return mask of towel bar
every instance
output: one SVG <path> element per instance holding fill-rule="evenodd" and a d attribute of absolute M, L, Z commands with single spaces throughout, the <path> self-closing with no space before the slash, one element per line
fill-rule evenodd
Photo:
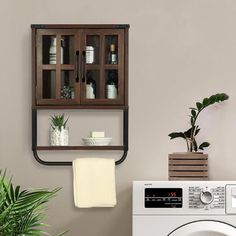
<path fill-rule="evenodd" d="M 49 166 L 70 166 L 72 165 L 72 161 L 45 161 L 40 158 L 37 151 L 38 148 L 37 143 L 37 109 L 32 109 L 32 148 L 33 154 L 36 160 L 41 164 Z M 120 164 L 126 159 L 128 151 L 128 109 L 124 109 L 126 110 L 123 110 L 123 154 L 120 159 L 115 162 L 116 166 Z M 109 150 L 118 150 L 116 146 L 113 147 L 115 148 L 109 148 Z M 76 146 L 74 149 L 74 150 L 79 149 L 77 148 L 81 146 Z M 93 148 L 92 146 L 91 151 Z M 90 148 L 86 149 L 89 150 L 89 149 Z"/>
<path fill-rule="evenodd" d="M 37 151 L 33 150 L 33 153 L 36 160 L 41 164 L 51 166 L 72 166 L 72 161 L 45 161 L 41 159 L 38 155 Z M 126 152 L 125 150 L 121 158 L 114 163 L 117 165 L 118 165 L 122 163 L 126 158 L 127 154 L 127 150 Z"/>

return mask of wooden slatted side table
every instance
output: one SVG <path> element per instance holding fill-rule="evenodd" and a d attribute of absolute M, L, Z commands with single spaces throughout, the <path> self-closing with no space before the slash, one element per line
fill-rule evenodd
<path fill-rule="evenodd" d="M 169 154 L 169 180 L 208 180 L 208 156 L 207 154 L 199 153 L 172 153 L 174 154 Z"/>

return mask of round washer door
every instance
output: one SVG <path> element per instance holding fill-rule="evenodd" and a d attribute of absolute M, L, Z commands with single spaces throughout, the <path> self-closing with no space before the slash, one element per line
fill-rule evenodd
<path fill-rule="evenodd" d="M 236 228 L 232 226 L 225 223 L 214 221 L 199 221 L 197 222 L 193 222 L 182 226 L 178 228 L 169 234 L 167 235 L 170 236 L 236 236 Z"/>

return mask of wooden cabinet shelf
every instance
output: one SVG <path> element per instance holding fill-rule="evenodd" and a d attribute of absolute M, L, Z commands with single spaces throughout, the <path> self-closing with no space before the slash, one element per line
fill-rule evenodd
<path fill-rule="evenodd" d="M 38 145 L 37 150 L 124 150 L 124 146 L 39 146 Z"/>
<path fill-rule="evenodd" d="M 112 65 L 106 64 L 105 66 L 104 64 L 104 69 L 115 70 L 117 70 L 119 68 L 118 65 Z"/>
<path fill-rule="evenodd" d="M 56 65 L 52 65 L 46 64 L 47 65 L 42 65 L 42 70 L 56 70 Z M 73 65 L 61 65 L 60 68 L 61 66 L 61 70 L 74 70 L 75 68 L 75 66 Z"/>

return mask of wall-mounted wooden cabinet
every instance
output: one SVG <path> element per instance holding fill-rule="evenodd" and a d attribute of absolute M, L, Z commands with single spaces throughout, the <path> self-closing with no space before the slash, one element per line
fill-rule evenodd
<path fill-rule="evenodd" d="M 93 108 L 116 108 L 126 109 L 128 105 L 128 25 L 32 25 L 33 43 L 33 108 L 48 107 Z"/>
<path fill-rule="evenodd" d="M 32 88 L 32 149 L 34 156 L 39 163 L 46 165 L 72 165 L 72 161 L 44 161 L 38 155 L 37 151 L 46 150 L 111 150 L 124 151 L 122 156 L 115 164 L 120 164 L 125 160 L 128 150 L 128 35 L 129 25 L 32 25 L 32 71 L 33 75 Z M 37 109 L 98 109 L 103 110 L 112 109 L 123 110 L 123 144 L 118 146 L 38 146 L 37 141 Z"/>

